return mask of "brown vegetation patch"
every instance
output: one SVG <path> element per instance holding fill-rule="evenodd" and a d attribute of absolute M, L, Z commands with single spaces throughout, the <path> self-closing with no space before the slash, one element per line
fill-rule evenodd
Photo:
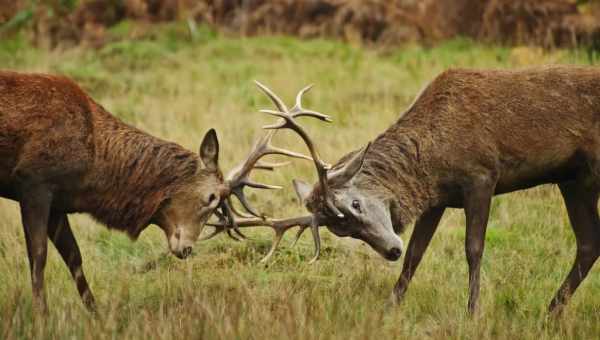
<path fill-rule="evenodd" d="M 105 44 L 107 28 L 124 19 L 139 20 L 149 22 L 183 20 L 195 20 L 229 33 L 244 35 L 271 34 L 288 34 L 304 38 L 325 37 L 336 38 L 355 43 L 374 43 L 386 45 L 395 45 L 409 41 L 433 42 L 461 35 L 494 42 L 513 44 L 532 44 L 549 48 L 562 46 L 587 45 L 596 46 L 600 36 L 600 6 L 591 1 L 582 6 L 571 0 L 389 0 L 215 0 L 133 0 L 118 1 L 87 0 L 66 11 L 58 1 L 36 6 L 33 23 L 34 40 L 40 45 L 54 46 L 64 43 L 83 43 L 95 46 Z M 5 21 L 23 7 L 24 1 L 0 0 L 0 22 Z"/>

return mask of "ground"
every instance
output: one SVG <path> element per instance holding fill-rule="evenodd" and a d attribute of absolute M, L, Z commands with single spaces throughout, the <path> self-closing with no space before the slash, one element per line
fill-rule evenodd
<path fill-rule="evenodd" d="M 452 338 L 537 339 L 592 338 L 600 334 L 600 268 L 597 263 L 560 319 L 547 318 L 546 307 L 574 260 L 575 242 L 557 187 L 545 186 L 494 198 L 482 270 L 481 313 L 471 319 L 467 314 L 467 266 L 464 253 L 464 218 L 461 210 L 448 210 L 401 306 L 387 304 L 402 263 L 385 261 L 366 245 L 322 231 L 324 251 L 318 263 L 308 264 L 313 248 L 308 234 L 292 249 L 289 235 L 267 266 L 257 263 L 269 247 L 271 231 L 249 231 L 250 240 L 238 243 L 224 236 L 196 244 L 194 256 L 185 262 L 163 254 L 168 249 L 160 229 L 150 226 L 135 243 L 121 233 L 108 231 L 85 215 L 70 217 L 84 257 L 84 267 L 100 308 L 97 318 L 86 313 L 71 279 L 57 252 L 51 245 L 45 280 L 51 315 L 44 321 L 32 321 L 30 281 L 25 244 L 16 203 L 0 199 L 0 338 L 8 338 L 198 338 L 264 338 L 441 339 Z M 226 171 L 244 157 L 252 142 L 271 119 L 256 111 L 270 105 L 251 80 L 263 81 L 290 102 L 298 89 L 311 82 L 317 86 L 306 96 L 306 107 L 332 115 L 334 123 L 305 122 L 326 160 L 333 161 L 370 140 L 396 120 L 426 82 L 448 67 L 492 67 L 511 68 L 550 63 L 593 63 L 583 51 L 543 52 L 535 49 L 486 46 L 458 38 L 430 49 L 411 45 L 395 49 L 361 47 L 323 40 L 303 41 L 285 37 L 229 38 L 203 29 L 189 42 L 182 25 L 169 23 L 144 40 L 114 42 L 98 50 L 74 49 L 54 51 L 35 50 L 19 37 L 0 42 L 0 68 L 67 74 L 81 84 L 94 98 L 114 114 L 148 132 L 197 151 L 203 134 L 211 127 L 217 129 L 221 143 L 221 163 Z M 273 216 L 290 216 L 302 213 L 291 188 L 291 178 L 316 179 L 311 163 L 299 161 L 275 174 L 257 176 L 259 180 L 286 186 L 279 192 L 254 192 L 251 197 L 261 211 Z M 306 151 L 296 136 L 282 132 L 274 142 L 299 151 Z M 114 28 L 114 35 L 127 34 L 126 23 Z M 410 226 L 403 237 L 406 243 L 412 230 Z M 155 260 L 153 268 L 144 265 Z"/>

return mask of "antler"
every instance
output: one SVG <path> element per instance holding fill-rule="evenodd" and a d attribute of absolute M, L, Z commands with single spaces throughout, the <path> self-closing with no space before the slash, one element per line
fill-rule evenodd
<path fill-rule="evenodd" d="M 247 218 L 254 216 L 259 218 L 260 215 L 249 203 L 244 193 L 244 187 L 248 187 L 260 189 L 281 189 L 281 187 L 254 182 L 249 177 L 252 170 L 256 169 L 272 171 L 279 167 L 289 164 L 289 162 L 275 163 L 260 162 L 261 158 L 268 155 L 282 155 L 297 158 L 312 160 L 310 157 L 291 151 L 273 146 L 271 141 L 276 131 L 271 131 L 255 142 L 246 160 L 234 168 L 227 174 L 225 182 L 226 182 L 227 191 L 219 206 L 220 211 L 216 209 L 215 213 L 221 222 L 227 225 L 226 231 L 229 237 L 237 241 L 241 240 L 230 231 L 233 230 L 237 235 L 243 239 L 248 238 L 237 228 L 236 217 Z M 231 201 L 231 194 L 237 197 L 243 207 L 250 215 L 244 213 L 237 210 Z"/>
<path fill-rule="evenodd" d="M 325 199 L 325 203 L 331 212 L 340 218 L 345 217 L 334 204 L 331 199 L 331 195 L 328 195 L 327 172 L 331 166 L 321 160 L 314 144 L 304 129 L 299 125 L 295 119 L 301 117 L 313 117 L 327 122 L 331 122 L 330 117 L 321 113 L 311 110 L 307 110 L 302 107 L 302 96 L 311 89 L 313 85 L 309 85 L 304 88 L 297 94 L 295 104 L 292 108 L 288 110 L 283 101 L 268 88 L 259 82 L 255 81 L 258 87 L 271 99 L 278 109 L 278 111 L 264 109 L 259 111 L 261 112 L 282 118 L 278 123 L 271 125 L 264 126 L 263 128 L 271 130 L 290 129 L 296 132 L 305 142 L 309 150 L 315 165 L 319 179 L 320 186 L 323 191 L 323 196 Z"/>
<path fill-rule="evenodd" d="M 246 186 L 258 189 L 281 189 L 281 187 L 254 182 L 249 179 L 249 175 L 253 169 L 270 170 L 289 164 L 287 163 L 260 163 L 259 160 L 266 155 L 284 155 L 294 158 L 298 158 L 312 160 L 310 157 L 288 150 L 272 146 L 271 141 L 276 131 L 270 131 L 255 143 L 246 160 L 229 172 L 226 178 L 226 182 L 229 189 L 230 193 L 236 196 L 246 211 L 252 215 L 258 217 L 262 216 L 252 208 L 246 198 L 243 190 Z M 234 210 L 233 205 L 229 204 L 229 207 L 225 210 L 232 210 L 239 216 L 247 216 Z M 231 218 L 234 214 L 228 215 Z"/>
<path fill-rule="evenodd" d="M 251 217 L 250 215 L 243 214 L 239 212 L 234 208 L 229 196 L 220 203 L 219 207 L 220 211 L 217 209 L 214 213 L 218 218 L 220 222 L 224 224 L 227 223 L 231 227 L 226 230 L 229 237 L 236 241 L 241 241 L 240 239 L 231 233 L 232 229 L 237 235 L 243 239 L 248 239 L 237 227 L 236 221 L 234 216 Z"/>
<path fill-rule="evenodd" d="M 278 109 L 277 111 L 264 109 L 259 111 L 281 118 L 276 124 L 264 126 L 263 128 L 270 130 L 290 129 L 296 132 L 303 140 L 307 146 L 314 162 L 325 199 L 325 203 L 331 211 L 339 217 L 343 217 L 343 214 L 336 208 L 328 194 L 327 175 L 327 170 L 331 167 L 321 159 L 314 144 L 304 129 L 297 123 L 295 119 L 301 117 L 312 117 L 327 122 L 331 122 L 331 118 L 327 115 L 314 111 L 306 109 L 302 107 L 302 96 L 311 89 L 312 85 L 305 86 L 297 95 L 294 106 L 289 110 L 285 104 L 276 94 L 267 87 L 259 82 L 255 81 L 258 87 L 268 96 Z M 311 264 L 318 259 L 320 252 L 320 239 L 318 231 L 319 223 L 316 216 L 309 216 L 300 227 L 295 239 L 294 244 L 295 244 L 303 232 L 310 227 L 315 245 L 315 255 L 311 261 Z M 279 244 L 283 235 L 290 227 L 276 229 L 274 241 L 270 251 L 263 261 L 269 258 L 273 253 Z M 267 221 L 262 221 L 262 226 L 266 223 L 274 223 L 277 227 L 277 222 Z M 293 218 L 289 220 L 278 220 L 283 222 L 295 221 Z M 253 222 L 260 223 L 258 220 Z"/>
<path fill-rule="evenodd" d="M 273 228 L 275 232 L 273 242 L 269 251 L 260 261 L 262 263 L 266 262 L 274 253 L 281 241 L 285 232 L 292 228 L 298 226 L 299 228 L 292 246 L 296 244 L 303 232 L 308 228 L 318 228 L 319 226 L 313 215 L 304 216 L 286 219 L 275 219 L 249 218 L 236 221 L 236 228 L 261 226 Z M 202 239 L 205 240 L 209 239 L 225 231 L 228 231 L 231 226 L 220 221 L 216 223 L 207 223 L 207 225 L 216 228 L 213 232 Z M 313 238 L 315 245 L 315 254 L 309 263 L 315 262 L 318 258 L 320 254 L 320 240 L 317 233 L 313 233 Z"/>
<path fill-rule="evenodd" d="M 237 197 L 244 209 L 257 218 L 251 218 L 247 215 L 236 211 L 228 196 L 220 205 L 221 213 L 216 214 L 220 222 L 206 224 L 216 228 L 212 233 L 202 238 L 202 240 L 208 240 L 223 232 L 227 232 L 229 236 L 237 240 L 231 233 L 232 228 L 239 236 L 245 237 L 238 229 L 244 227 L 265 226 L 273 228 L 275 232 L 273 243 L 268 253 L 260 262 L 265 262 L 271 257 L 281 241 L 285 232 L 295 226 L 300 227 L 293 242 L 294 246 L 306 228 L 310 228 L 315 246 L 315 254 L 310 263 L 316 262 L 320 254 L 319 220 L 316 216 L 311 215 L 287 219 L 267 219 L 256 212 L 249 204 L 244 195 L 243 190 L 245 186 L 264 189 L 279 189 L 279 187 L 252 182 L 248 178 L 252 169 L 272 170 L 283 164 L 257 163 L 260 158 L 269 154 L 278 154 L 298 158 L 313 160 L 318 174 L 321 187 L 324 192 L 325 202 L 330 210 L 339 217 L 343 217 L 342 213 L 336 208 L 327 192 L 327 170 L 331 167 L 321 159 L 314 144 L 304 129 L 296 122 L 295 118 L 304 117 L 311 117 L 331 123 L 330 117 L 319 112 L 303 109 L 301 101 L 303 95 L 312 88 L 312 85 L 306 86 L 297 94 L 295 105 L 289 110 L 280 98 L 264 85 L 255 80 L 256 85 L 273 101 L 278 110 L 259 110 L 263 112 L 281 118 L 276 124 L 265 126 L 265 129 L 272 130 L 255 144 L 246 161 L 227 174 L 227 181 L 231 193 Z M 311 154 L 312 158 L 290 151 L 273 147 L 270 142 L 276 130 L 288 128 L 299 134 L 306 144 Z M 236 216 L 243 218 L 236 221 Z"/>

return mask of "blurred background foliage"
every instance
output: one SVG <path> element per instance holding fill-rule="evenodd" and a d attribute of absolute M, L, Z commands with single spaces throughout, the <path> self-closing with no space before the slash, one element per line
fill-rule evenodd
<path fill-rule="evenodd" d="M 397 45 L 408 42 L 418 42 L 428 45 L 459 36 L 464 36 L 481 41 L 514 45 L 534 45 L 548 49 L 560 47 L 583 47 L 593 52 L 600 48 L 600 1 L 596 0 L 42 0 L 0 0 L 0 36 L 23 34 L 37 47 L 53 48 L 80 45 L 100 47 L 116 39 L 136 39 L 149 34 L 151 24 L 157 22 L 186 21 L 191 39 L 197 34 L 196 27 L 205 25 L 221 32 L 234 35 L 283 34 L 307 38 L 334 38 L 357 44 Z M 130 21 L 122 35 L 111 34 L 111 28 Z"/>

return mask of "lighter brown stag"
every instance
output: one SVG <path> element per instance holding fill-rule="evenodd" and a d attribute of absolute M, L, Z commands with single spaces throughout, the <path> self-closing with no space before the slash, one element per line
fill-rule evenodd
<path fill-rule="evenodd" d="M 185 258 L 192 252 L 192 247 L 208 218 L 216 212 L 232 225 L 231 195 L 238 197 L 246 209 L 255 214 L 245 198 L 243 187 L 274 188 L 268 185 L 252 182 L 249 178 L 252 169 L 272 170 L 279 165 L 258 162 L 263 156 L 277 154 L 300 158 L 309 157 L 271 146 L 272 132 L 257 142 L 246 160 L 224 177 L 219 167 L 219 144 L 215 131 L 211 129 L 204 137 L 198 155 L 176 144 L 159 139 L 124 123 L 102 108 L 69 79 L 57 76 L 0 71 L 0 197 L 19 201 L 30 266 L 34 303 L 37 309 L 47 310 L 44 288 L 44 268 L 46 263 L 47 239 L 52 241 L 69 269 L 84 303 L 90 309 L 95 309 L 94 299 L 83 272 L 81 254 L 68 221 L 67 214 L 80 212 L 88 213 L 108 227 L 124 231 L 134 240 L 149 224 L 156 224 L 164 231 L 170 251 L 178 257 Z"/>
<path fill-rule="evenodd" d="M 588 273 L 600 254 L 600 223 L 597 206 L 600 189 L 600 68 L 557 66 L 512 71 L 454 69 L 442 73 L 425 88 L 400 119 L 366 146 L 344 156 L 331 169 L 319 160 L 314 144 L 295 120 L 301 110 L 288 110 L 281 100 L 268 89 L 263 88 L 277 106 L 277 111 L 265 111 L 285 120 L 272 128 L 292 128 L 305 140 L 314 158 L 319 180 L 314 186 L 295 180 L 296 190 L 313 216 L 303 217 L 312 227 L 325 225 L 336 235 L 360 238 L 389 260 L 397 260 L 401 255 L 402 243 L 397 234 L 416 218 L 416 223 L 407 249 L 402 272 L 394 288 L 393 301 L 401 301 L 444 212 L 447 207 L 463 208 L 466 216 L 465 250 L 469 269 L 469 313 L 476 310 L 480 288 L 480 269 L 491 199 L 495 195 L 528 188 L 543 184 L 558 184 L 564 200 L 577 243 L 575 262 L 549 306 L 552 312 L 559 312 Z M 257 218 L 242 222 L 247 226 L 262 224 Z M 283 231 L 285 224 L 268 222 Z"/>

